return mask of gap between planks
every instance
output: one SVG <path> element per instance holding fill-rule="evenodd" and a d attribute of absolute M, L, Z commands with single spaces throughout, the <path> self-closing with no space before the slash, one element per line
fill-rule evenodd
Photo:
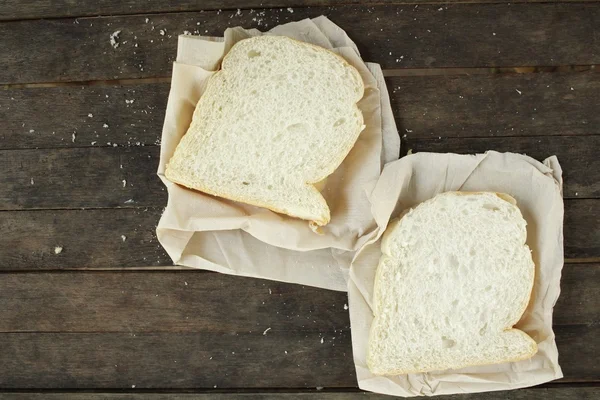
<path fill-rule="evenodd" d="M 495 68 L 481 67 L 457 68 L 419 68 L 387 69 L 383 70 L 384 77 L 404 77 L 427 76 L 455 76 L 488 75 L 520 74 L 539 73 L 580 72 L 600 72 L 600 65 L 593 64 L 591 65 L 536 66 L 499 67 Z M 171 83 L 171 77 L 157 77 L 153 78 L 125 79 L 81 81 L 57 82 L 24 83 L 14 84 L 3 84 L 1 89 L 8 90 L 12 89 L 35 88 L 46 88 L 76 86 L 107 86 L 120 85 L 124 86 L 131 85 L 153 83 Z"/>
<path fill-rule="evenodd" d="M 304 387 L 292 387 L 278 388 L 274 387 L 252 388 L 200 388 L 178 389 L 157 387 L 148 389 L 144 388 L 137 389 L 117 388 L 82 389 L 74 388 L 48 389 L 0 389 L 0 394 L 37 394 L 58 395 L 63 394 L 68 395 L 72 394 L 89 395 L 137 395 L 141 396 L 145 394 L 179 395 L 183 394 L 196 395 L 210 394 L 249 395 L 291 395 L 304 394 L 308 395 L 325 394 L 359 394 L 366 399 L 370 396 L 379 396 L 383 399 L 392 399 L 392 397 L 364 391 L 357 387 L 320 387 L 316 388 Z M 520 391 L 541 391 L 545 389 L 591 389 L 600 387 L 600 381 L 567 381 L 551 382 L 520 389 Z M 495 393 L 505 395 L 501 398 L 509 398 L 506 391 L 500 392 L 476 393 L 466 394 L 466 396 L 484 395 L 491 396 Z M 451 396 L 442 396 L 447 399 Z"/>
<path fill-rule="evenodd" d="M 205 273 L 217 273 L 213 271 L 178 265 L 156 266 L 149 265 L 147 266 L 123 267 L 105 267 L 107 268 L 97 267 L 63 268 L 59 269 L 0 269 L 0 275 L 5 274 L 35 274 L 58 273 L 71 273 L 75 272 L 84 273 L 93 273 L 136 272 L 144 271 L 160 273 L 161 272 L 169 272 L 180 271 L 204 274 Z M 587 258 L 564 258 L 564 264 L 595 264 L 600 263 L 600 257 L 591 257 Z"/>
<path fill-rule="evenodd" d="M 279 1 L 267 2 L 250 1 L 230 2 L 226 4 L 216 3 L 194 7 L 182 7 L 177 1 L 173 1 L 171 6 L 167 6 L 149 11 L 137 8 L 131 11 L 131 4 L 129 12 L 119 10 L 103 13 L 99 10 L 85 11 L 77 11 L 78 6 L 71 6 L 68 11 L 57 11 L 53 10 L 53 14 L 44 14 L 43 5 L 41 13 L 20 14 L 16 17 L 5 15 L 9 13 L 0 13 L 0 22 L 13 22 L 43 19 L 47 20 L 71 18 L 79 19 L 125 16 L 150 16 L 154 15 L 211 11 L 221 11 L 225 12 L 237 10 L 247 11 L 252 9 L 259 10 L 269 10 L 289 8 L 296 10 L 314 7 L 326 6 L 333 7 L 358 5 L 368 7 L 385 5 L 426 6 L 433 6 L 438 5 L 444 7 L 459 5 L 484 4 L 506 4 L 507 0 L 395 0 L 391 1 L 373 0 L 332 0 L 328 1 L 320 0 L 311 0 L 305 1 L 299 4 L 283 0 Z M 514 0 L 509 3 L 517 4 L 538 3 L 594 3 L 600 0 Z"/>

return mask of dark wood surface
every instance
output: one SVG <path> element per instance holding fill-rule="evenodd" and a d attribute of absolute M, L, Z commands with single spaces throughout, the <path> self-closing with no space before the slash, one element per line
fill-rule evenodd
<path fill-rule="evenodd" d="M 547 66 L 600 64 L 600 42 L 595 38 L 600 12 L 597 3 L 520 4 L 458 4 L 445 7 L 438 4 L 412 5 L 345 6 L 300 8 L 292 13 L 283 8 L 252 12 L 244 10 L 240 15 L 234 10 L 92 18 L 10 21 L 0 25 L 1 49 L 3 56 L 0 60 L 0 83 L 19 83 L 169 77 L 176 52 L 177 35 L 187 31 L 207 35 L 221 35 L 225 28 L 239 25 L 267 29 L 282 23 L 323 14 L 345 29 L 356 42 L 365 59 L 379 63 L 385 68 L 421 68 L 442 67 Z M 121 46 L 114 49 L 108 37 L 119 30 Z"/>
<path fill-rule="evenodd" d="M 28 0 L 4 0 L 3 7 L 0 11 L 0 20 L 9 20 L 43 18 L 73 17 L 136 14 L 151 12 L 184 12 L 189 11 L 264 8 L 292 8 L 292 10 L 309 6 L 331 6 L 349 4 L 371 5 L 380 4 L 404 4 L 408 6 L 422 3 L 414 0 L 305 0 L 301 2 L 294 0 L 204 0 L 200 2 L 193 0 L 173 0 L 169 1 L 153 0 L 147 0 L 142 2 L 134 0 L 48 0 L 44 1 Z M 446 0 L 433 2 L 445 6 L 454 3 L 503 3 L 498 0 Z M 598 1 L 596 0 L 516 0 L 511 3 L 560 2 L 567 2 Z"/>
<path fill-rule="evenodd" d="M 322 398 L 328 400 L 388 397 L 358 392 L 353 364 L 346 294 L 295 285 L 195 271 L 174 266 L 155 238 L 155 228 L 166 201 L 166 193 L 156 175 L 161 131 L 178 34 L 185 30 L 213 36 L 236 24 L 265 29 L 284 22 L 325 14 L 348 31 L 367 60 L 382 63 L 403 146 L 402 153 L 423 151 L 469 153 L 491 150 L 521 152 L 540 160 L 556 154 L 564 170 L 565 222 L 565 265 L 553 322 L 565 378 L 533 389 L 461 396 L 468 399 L 594 399 L 600 397 L 600 186 L 599 125 L 600 3 L 593 1 L 443 1 L 417 5 L 407 1 L 312 0 L 300 7 L 293 0 L 159 1 L 6 0 L 0 6 L 0 82 L 4 84 L 0 105 L 0 392 L 0 399 L 288 399 Z M 109 34 L 121 29 L 119 48 L 110 47 Z"/>

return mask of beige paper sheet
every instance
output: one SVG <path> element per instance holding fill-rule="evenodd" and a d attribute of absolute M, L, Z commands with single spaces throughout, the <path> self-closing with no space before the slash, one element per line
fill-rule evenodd
<path fill-rule="evenodd" d="M 420 153 L 408 156 L 387 165 L 371 196 L 373 214 L 379 226 L 365 246 L 358 251 L 351 267 L 349 286 L 349 300 L 354 360 L 360 389 L 400 396 L 436 395 L 513 389 L 536 385 L 562 377 L 552 325 L 552 311 L 560 292 L 560 280 L 563 263 L 563 220 L 562 171 L 556 157 L 550 157 L 542 163 L 523 155 L 490 151 L 485 154 L 470 155 Z M 536 268 L 534 287 L 530 303 L 517 327 L 531 336 L 538 344 L 539 351 L 532 359 L 518 362 L 434 372 L 384 377 L 371 374 L 366 365 L 366 355 L 369 332 L 373 317 L 371 305 L 375 273 L 381 253 L 379 249 L 381 236 L 390 219 L 396 217 L 401 212 L 443 192 L 456 190 L 469 191 L 492 191 L 508 193 L 515 198 L 527 223 L 527 243 L 530 247 Z"/>
<path fill-rule="evenodd" d="M 359 105 L 364 115 L 366 127 L 350 153 L 341 165 L 327 180 L 321 191 L 331 209 L 331 221 L 320 236 L 311 230 L 307 222 L 248 205 L 211 196 L 176 185 L 164 177 L 165 166 L 188 127 L 196 104 L 203 92 L 207 81 L 219 66 L 222 58 L 234 43 L 245 38 L 262 34 L 258 30 L 228 29 L 223 38 L 180 36 L 163 130 L 160 162 L 158 174 L 168 189 L 169 197 L 168 203 L 157 228 L 158 239 L 173 260 L 175 264 L 225 273 L 303 284 L 336 290 L 347 290 L 348 271 L 353 254 L 376 227 L 368 197 L 378 178 L 384 164 L 398 158 L 400 143 L 381 70 L 377 64 L 364 64 L 355 45 L 343 30 L 323 16 L 277 26 L 266 34 L 287 36 L 327 48 L 339 54 L 358 69 L 365 83 L 365 94 Z"/>

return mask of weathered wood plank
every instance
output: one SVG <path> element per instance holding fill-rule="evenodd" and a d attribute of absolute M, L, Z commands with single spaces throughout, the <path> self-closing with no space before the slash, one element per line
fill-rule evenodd
<path fill-rule="evenodd" d="M 269 330 L 265 336 L 262 327 L 267 326 L 274 320 L 286 318 L 274 313 L 268 320 L 259 321 L 256 330 L 221 333 L 206 331 L 187 333 L 56 333 L 0 333 L 0 386 L 5 390 L 20 388 L 29 389 L 53 389 L 67 388 L 90 389 L 142 389 L 165 388 L 179 389 L 226 388 L 307 388 L 322 387 L 340 388 L 357 387 L 352 355 L 350 332 L 347 328 L 318 320 L 306 331 L 292 319 L 285 329 Z M 598 337 L 600 329 L 597 325 L 555 326 L 561 364 L 565 377 L 559 382 L 598 382 L 600 378 L 600 367 L 596 360 L 599 349 Z"/>
<path fill-rule="evenodd" d="M 154 266 L 168 266 L 173 264 L 155 238 L 155 228 L 161 214 L 162 208 L 143 209 L 62 210 L 16 211 L 8 211 L 0 213 L 0 248 L 9 250 L 0 252 L 0 270 L 13 271 L 60 269 L 112 269 Z M 600 258 L 600 200 L 565 200 L 564 246 L 566 258 Z M 55 247 L 63 247 L 61 254 L 55 254 Z M 121 235 L 127 237 L 124 242 Z"/>
<path fill-rule="evenodd" d="M 566 200 L 565 205 L 564 230 L 565 240 L 565 258 L 572 258 L 579 257 L 586 258 L 592 258 L 600 256 L 600 204 L 595 200 Z M 592 229 L 583 228 L 584 225 Z"/>
<path fill-rule="evenodd" d="M 589 136 L 583 137 L 571 136 L 549 137 L 503 137 L 471 138 L 467 139 L 459 138 L 438 138 L 434 139 L 414 138 L 408 135 L 402 139 L 402 151 L 444 153 L 449 152 L 463 154 L 481 153 L 490 150 L 505 152 L 523 153 L 540 160 L 552 155 L 556 155 L 563 169 L 564 187 L 564 198 L 592 198 L 600 195 L 600 158 L 598 154 L 600 147 L 600 136 Z"/>
<path fill-rule="evenodd" d="M 587 65 L 600 63 L 600 42 L 595 39 L 600 10 L 597 3 L 543 4 L 459 4 L 450 6 L 430 5 L 378 5 L 367 8 L 359 6 L 317 7 L 298 8 L 292 13 L 283 8 L 239 12 L 235 10 L 97 18 L 16 21 L 2 23 L 0 29 L 2 58 L 0 62 L 0 83 L 13 83 L 97 80 L 169 76 L 177 42 L 176 35 L 187 31 L 210 35 L 221 35 L 225 28 L 238 25 L 268 29 L 278 24 L 324 14 L 345 29 L 356 41 L 365 59 L 382 64 L 386 68 L 461 67 Z M 119 30 L 119 48 L 113 48 L 108 37 Z"/>
<path fill-rule="evenodd" d="M 597 95 L 600 91 L 600 74 L 593 72 L 575 72 L 571 73 L 539 73 L 460 76 L 441 76 L 399 77 L 387 78 L 387 82 L 400 134 L 406 134 L 410 137 L 457 137 L 579 135 L 599 134 L 600 116 L 597 112 Z"/>
<path fill-rule="evenodd" d="M 171 261 L 156 239 L 155 229 L 161 214 L 162 208 L 144 209 L 65 210 L 15 212 L 0 212 L 0 248 L 6 250 L 0 252 L 0 270 L 20 270 L 90 268 L 126 268 L 146 266 L 173 265 Z M 59 254 L 54 253 L 57 247 L 63 248 Z M 125 236 L 124 242 L 121 235 Z"/>
<path fill-rule="evenodd" d="M 3 173 L 0 178 L 0 185 L 3 189 L 0 193 L 0 209 L 79 208 L 114 207 L 166 205 L 166 192 L 156 173 L 159 157 L 159 146 L 146 147 L 135 146 L 126 148 L 86 148 L 39 150 L 8 150 L 0 151 L 0 161 Z"/>
<path fill-rule="evenodd" d="M 470 137 L 493 136 L 599 135 L 600 114 L 595 111 L 597 95 L 600 90 L 600 74 L 593 72 L 574 72 L 570 73 L 547 73 L 480 75 L 391 77 L 387 79 L 394 111 L 400 132 L 411 137 Z M 170 83 L 143 83 L 123 86 L 73 86 L 11 89 L 0 97 L 0 149 L 75 147 L 143 144 L 151 145 L 159 142 Z M 40 110 L 34 114 L 29 110 Z"/>
<path fill-rule="evenodd" d="M 43 399 L 52 400 L 134 400 L 142 399 L 147 400 L 261 400 L 304 400 L 317 398 L 323 400 L 388 400 L 389 396 L 357 391 L 341 391 L 337 392 L 319 391 L 325 388 L 308 389 L 304 392 L 262 392 L 240 393 L 228 392 L 224 393 L 217 390 L 212 393 L 135 393 L 135 388 L 129 393 L 74 393 L 70 392 L 54 393 L 49 392 L 37 393 L 4 393 L 0 395 L 3 400 Z M 457 399 L 472 400 L 536 400 L 541 398 L 559 400 L 596 400 L 599 389 L 595 386 L 583 387 L 570 387 L 565 385 L 560 387 L 523 389 L 511 391 L 493 392 L 435 397 L 441 400 L 453 400 Z"/>
<path fill-rule="evenodd" d="M 155 173 L 158 165 L 159 148 L 155 146 L 148 147 L 135 146 L 131 147 L 119 147 L 23 150 L 0 150 L 0 162 L 3 172 L 0 176 L 0 210 L 54 209 L 59 208 L 96 208 L 138 206 L 163 206 L 166 202 L 166 192 Z M 404 151 L 420 152 L 425 151 L 466 153 L 483 152 L 487 150 L 508 151 L 528 154 L 537 159 L 542 159 L 551 155 L 557 155 L 564 171 L 564 197 L 569 198 L 596 198 L 600 196 L 600 159 L 597 154 L 600 147 L 600 136 L 567 136 L 559 137 L 460 138 L 428 139 L 405 137 L 403 141 Z"/>
<path fill-rule="evenodd" d="M 320 321 L 319 329 L 325 326 L 343 330 L 349 328 L 346 306 L 348 296 L 343 293 L 277 282 L 196 271 L 173 271 L 87 272 L 44 273 L 3 273 L 0 282 L 0 332 L 69 332 L 74 333 L 117 332 L 126 333 L 191 332 L 204 331 L 217 334 L 246 331 L 286 330 L 292 323 L 298 331 L 311 331 L 316 321 Z M 563 269 L 560 298 L 554 310 L 554 325 L 597 324 L 600 320 L 600 263 L 590 264 L 567 264 Z"/>
<path fill-rule="evenodd" d="M 6 90 L 0 98 L 0 148 L 7 149 L 81 147 L 122 146 L 159 144 L 169 90 L 169 83 L 156 83 L 119 86 L 101 86 L 97 85 L 29 88 Z"/>
<path fill-rule="evenodd" d="M 0 20 L 72 17 L 149 13 L 176 12 L 210 10 L 243 8 L 282 7 L 286 8 L 299 6 L 299 2 L 295 0 L 227 0 L 223 1 L 205 0 L 200 3 L 193 0 L 181 0 L 165 2 L 158 0 L 149 0 L 142 2 L 131 0 L 122 1 L 116 0 L 84 1 L 52 0 L 42 2 L 33 0 L 24 1 L 20 0 L 4 0 L 3 7 L 0 11 Z M 302 2 L 301 7 L 314 6 L 329 6 L 351 4 L 357 4 L 364 5 L 388 3 L 393 4 L 423 4 L 413 0 L 306 0 Z M 500 3 L 500 0 L 435 0 L 427 2 L 444 6 L 453 3 Z M 595 1 L 599 0 L 515 0 L 513 3 Z"/>
<path fill-rule="evenodd" d="M 272 328 L 265 336 L 268 340 L 272 332 L 294 329 L 299 332 L 326 331 L 332 328 L 344 331 L 349 329 L 346 293 L 265 280 L 239 277 L 193 270 L 183 271 L 73 272 L 55 273 L 3 273 L 0 282 L 0 333 L 50 332 L 77 333 L 111 332 L 115 333 L 204 332 L 213 334 L 230 335 L 253 332 L 260 336 L 266 328 Z M 579 315 L 572 323 L 589 322 L 587 316 Z M 586 298 L 582 302 L 593 305 L 600 300 Z M 585 313 L 583 306 L 578 305 L 579 313 Z"/>

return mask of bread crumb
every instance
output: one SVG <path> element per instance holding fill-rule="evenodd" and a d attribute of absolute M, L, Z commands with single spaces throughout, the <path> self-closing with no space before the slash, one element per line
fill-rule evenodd
<path fill-rule="evenodd" d="M 348 308 L 349 308 L 347 304 L 344 304 L 344 310 L 348 310 Z"/>
<path fill-rule="evenodd" d="M 130 386 L 133 388 L 137 387 L 136 386 L 135 384 Z"/>
<path fill-rule="evenodd" d="M 324 339 L 325 338 L 321 337 L 320 342 L 322 345 L 324 343 Z"/>
<path fill-rule="evenodd" d="M 107 128 L 110 126 L 108 124 L 104 123 L 103 126 L 103 128 Z"/>
<path fill-rule="evenodd" d="M 188 284 L 185 280 L 184 282 L 184 285 L 187 286 L 188 286 Z"/>
<path fill-rule="evenodd" d="M 268 291 L 269 289 L 269 293 L 271 296 L 272 292 L 272 291 L 269 287 Z"/>
<path fill-rule="evenodd" d="M 54 250 L 55 254 L 60 254 L 62 252 L 63 248 L 62 246 L 56 246 Z"/>
<path fill-rule="evenodd" d="M 130 200 L 127 200 L 123 203 L 126 204 L 131 204 L 135 202 L 133 199 L 128 199 Z"/>
<path fill-rule="evenodd" d="M 263 335 L 266 335 L 269 330 L 271 330 L 271 327 L 267 328 L 264 332 L 263 330 Z"/>
<path fill-rule="evenodd" d="M 29 133 L 33 133 L 36 131 L 34 129 L 30 129 L 29 132 Z"/>
<path fill-rule="evenodd" d="M 148 23 L 149 22 L 149 18 L 145 18 L 145 23 Z"/>
<path fill-rule="evenodd" d="M 121 29 L 110 34 L 110 42 L 111 46 L 115 49 L 119 47 L 119 36 L 121 32 Z"/>
<path fill-rule="evenodd" d="M 289 13 L 293 13 L 294 12 L 293 8 L 289 7 L 288 6 L 287 10 Z"/>
<path fill-rule="evenodd" d="M 523 93 L 517 89 L 515 89 L 518 94 L 520 95 Z"/>
<path fill-rule="evenodd" d="M 34 185 L 34 180 L 32 177 L 30 180 L 30 184 L 33 185 Z"/>
<path fill-rule="evenodd" d="M 166 32 L 166 30 L 162 29 L 159 31 L 160 35 L 164 36 Z"/>
<path fill-rule="evenodd" d="M 126 180 L 122 180 L 122 183 L 123 187 L 126 187 L 127 181 Z"/>
<path fill-rule="evenodd" d="M 136 99 L 127 100 L 127 99 L 125 100 L 126 104 L 133 104 L 135 100 Z"/>
<path fill-rule="evenodd" d="M 76 139 L 76 135 L 74 132 L 72 135 L 72 142 L 74 143 Z"/>
<path fill-rule="evenodd" d="M 127 238 L 125 235 L 121 235 L 121 238 L 123 242 L 125 242 Z"/>
<path fill-rule="evenodd" d="M 93 141 L 92 140 L 91 145 L 94 145 L 98 142 L 94 141 Z"/>
<path fill-rule="evenodd" d="M 91 118 L 93 117 L 93 114 L 92 113 L 88 113 L 88 117 Z"/>

